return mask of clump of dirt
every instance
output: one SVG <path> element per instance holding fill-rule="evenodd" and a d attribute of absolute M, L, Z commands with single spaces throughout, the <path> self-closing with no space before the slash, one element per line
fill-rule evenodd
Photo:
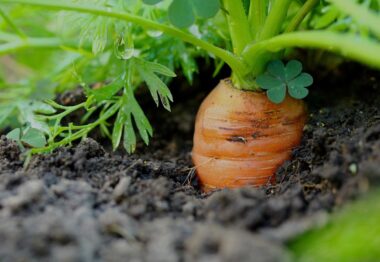
<path fill-rule="evenodd" d="M 380 184 L 380 171 L 377 166 L 380 161 L 380 127 L 379 74 L 351 65 L 342 68 L 337 75 L 330 75 L 316 80 L 312 94 L 308 99 L 310 115 L 301 146 L 294 150 L 294 159 L 284 164 L 276 173 L 277 185 L 263 188 L 246 188 L 231 190 L 222 190 L 208 195 L 201 192 L 191 164 L 192 126 L 197 108 L 208 90 L 186 88 L 178 85 L 173 91 L 177 101 L 171 113 L 158 112 L 148 101 L 144 108 L 149 108 L 149 117 L 156 128 L 156 133 L 149 148 L 140 145 L 136 154 L 127 156 L 123 151 L 112 153 L 90 138 L 73 147 L 62 148 L 46 155 L 35 156 L 27 168 L 23 168 L 20 151 L 15 143 L 1 136 L 0 143 L 0 255 L 2 261 L 221 261 L 251 261 L 253 256 L 258 261 L 284 261 L 292 259 L 284 246 L 284 242 L 311 227 L 326 221 L 326 213 L 367 191 L 371 185 Z M 355 75 L 355 80 L 346 78 Z"/>

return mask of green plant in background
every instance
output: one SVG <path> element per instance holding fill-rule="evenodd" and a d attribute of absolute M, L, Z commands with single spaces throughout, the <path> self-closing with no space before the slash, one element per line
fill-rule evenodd
<path fill-rule="evenodd" d="M 190 82 L 197 71 L 196 58 L 201 57 L 214 60 L 216 71 L 225 63 L 232 69 L 232 80 L 237 88 L 255 91 L 267 90 L 268 98 L 278 104 L 284 99 L 287 90 L 290 96 L 301 99 L 305 97 L 312 82 L 310 75 L 302 72 L 302 64 L 293 60 L 285 66 L 281 61 L 291 48 L 316 48 L 339 54 L 345 58 L 352 59 L 373 67 L 380 68 L 380 0 L 227 0 L 161 0 L 0 0 L 0 82 L 0 126 L 29 127 L 44 133 L 47 139 L 47 145 L 30 149 L 30 153 L 47 152 L 85 137 L 97 127 L 111 139 L 115 149 L 122 143 L 128 152 L 133 152 L 136 146 L 137 132 L 147 145 L 154 131 L 135 97 L 140 87 L 146 86 L 156 104 L 162 104 L 168 111 L 173 98 L 167 85 L 176 70 L 181 71 Z M 86 101 L 72 106 L 60 105 L 52 101 L 56 93 L 74 88 L 79 83 L 85 91 Z M 64 124 L 67 116 L 80 109 L 86 111 L 80 123 Z M 40 106 L 50 109 L 45 111 L 30 108 L 30 102 L 37 100 Z M 101 88 L 91 88 L 92 83 L 100 83 Z"/>
<path fill-rule="evenodd" d="M 346 262 L 369 261 L 377 261 L 380 256 L 380 228 L 379 224 L 380 214 L 380 193 L 378 190 L 345 208 L 333 216 L 328 224 L 324 227 L 320 229 L 316 229 L 290 242 L 289 245 L 295 256 L 295 261 L 309 262 L 318 261 L 334 261 Z"/>
<path fill-rule="evenodd" d="M 36 147 L 36 148 L 45 146 L 46 144 L 46 139 L 44 135 L 40 130 L 31 128 L 26 128 L 25 130 L 19 129 L 21 128 L 17 128 L 12 131 L 8 133 L 7 138 L 11 139 L 17 142 L 20 147 L 20 148 L 24 149 L 24 146 L 32 147 Z"/>

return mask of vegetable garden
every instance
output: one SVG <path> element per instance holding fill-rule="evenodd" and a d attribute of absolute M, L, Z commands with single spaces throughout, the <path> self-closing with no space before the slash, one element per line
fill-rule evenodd
<path fill-rule="evenodd" d="M 0 0 L 0 219 L 0 261 L 79 261 L 376 261 L 380 255 L 379 198 L 380 128 L 380 0 L 80 0 Z"/>

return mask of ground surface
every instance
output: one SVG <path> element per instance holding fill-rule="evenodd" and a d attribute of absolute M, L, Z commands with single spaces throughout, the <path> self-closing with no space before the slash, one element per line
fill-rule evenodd
<path fill-rule="evenodd" d="M 0 143 L 0 261 L 241 261 L 286 261 L 291 255 L 285 248 L 286 241 L 311 227 L 325 222 L 328 213 L 361 194 L 380 181 L 380 172 L 377 166 L 380 160 L 380 74 L 365 70 L 355 65 L 347 65 L 327 75 L 317 75 L 315 84 L 308 100 L 310 117 L 304 133 L 302 145 L 294 151 L 294 158 L 278 170 L 276 186 L 262 189 L 247 188 L 236 190 L 223 190 L 206 196 L 200 192 L 190 159 L 193 121 L 198 105 L 209 90 L 196 83 L 197 88 L 190 88 L 173 83 L 173 90 L 176 101 L 171 114 L 155 109 L 152 105 L 149 116 L 157 132 L 148 148 L 140 146 L 136 155 L 128 156 L 121 152 L 111 154 L 95 141 L 89 139 L 72 148 L 64 148 L 47 155 L 35 157 L 27 169 L 23 169 L 17 145 L 2 137 Z"/>

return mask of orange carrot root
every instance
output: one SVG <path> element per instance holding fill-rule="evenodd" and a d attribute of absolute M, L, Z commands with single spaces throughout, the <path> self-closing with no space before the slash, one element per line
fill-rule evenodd
<path fill-rule="evenodd" d="M 284 162 L 290 158 L 292 149 L 299 145 L 306 119 L 306 110 L 303 102 L 287 97 L 283 103 L 277 105 L 269 101 L 264 93 L 239 90 L 233 87 L 229 79 L 221 81 L 203 102 L 200 108 L 196 119 L 192 157 L 202 186 L 205 191 L 222 188 L 234 188 L 248 185 L 257 186 L 275 182 L 274 173 Z"/>

